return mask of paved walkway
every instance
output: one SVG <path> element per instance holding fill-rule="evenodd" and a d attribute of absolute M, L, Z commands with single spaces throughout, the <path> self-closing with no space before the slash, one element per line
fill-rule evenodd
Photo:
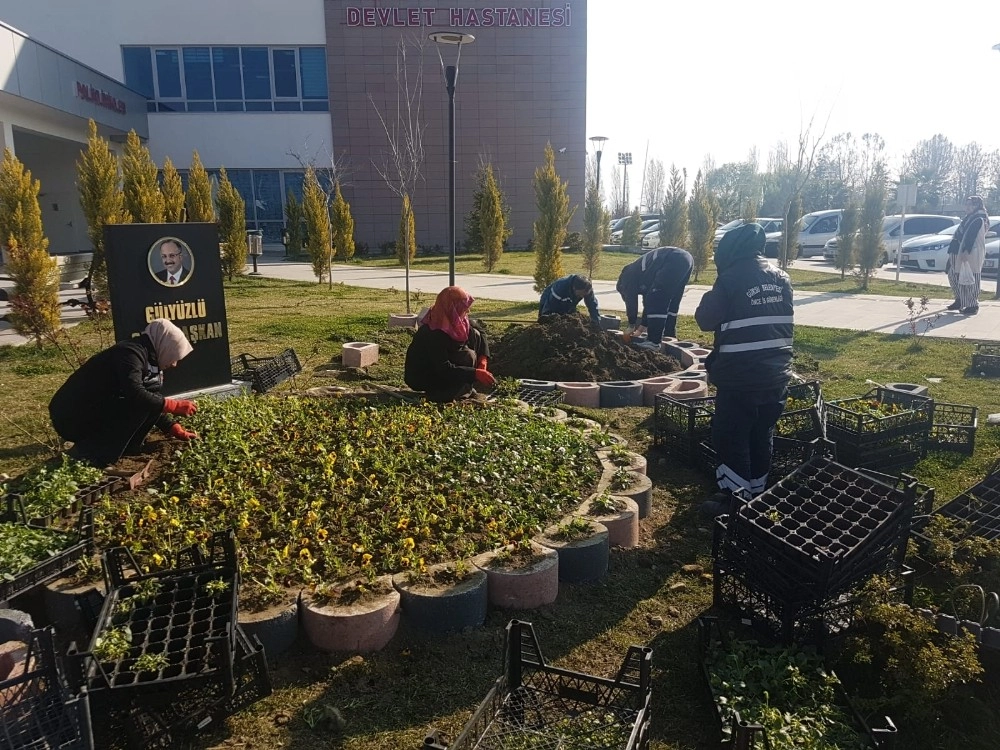
<path fill-rule="evenodd" d="M 908 334 L 910 329 L 904 298 L 873 295 L 851 295 L 797 291 L 795 296 L 796 324 L 862 331 Z M 917 320 L 918 332 L 922 332 L 926 323 L 933 323 L 926 336 L 958 338 L 980 341 L 1000 341 L 1000 301 L 982 301 L 979 315 L 967 317 L 943 309 L 951 302 L 950 290 L 942 286 L 940 297 L 931 300 L 928 311 Z M 455 282 L 476 297 L 518 302 L 537 302 L 539 295 L 534 291 L 532 278 L 492 274 L 458 274 Z M 369 267 L 337 264 L 334 268 L 334 280 L 354 287 L 405 290 L 404 270 L 393 267 Z M 287 262 L 279 257 L 264 256 L 257 263 L 262 276 L 307 281 L 315 281 L 310 263 Z M 411 270 L 410 288 L 432 298 L 448 281 L 448 273 Z M 624 305 L 612 281 L 595 281 L 594 286 L 601 309 L 607 312 L 624 312 Z M 692 315 L 702 295 L 709 287 L 702 285 L 689 285 L 680 306 L 681 314 Z M 24 339 L 13 332 L 7 322 L 0 320 L 0 345 L 23 343 Z M 67 324 L 78 322 L 84 315 L 76 308 L 64 306 L 63 321 Z M 67 290 L 60 293 L 63 300 L 83 297 L 82 290 Z M 0 317 L 9 310 L 7 303 L 0 301 Z M 984 285 L 992 290 L 993 280 L 988 280 Z"/>

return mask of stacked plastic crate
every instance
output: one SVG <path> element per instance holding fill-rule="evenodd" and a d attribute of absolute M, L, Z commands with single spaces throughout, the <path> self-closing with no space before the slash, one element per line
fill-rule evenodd
<path fill-rule="evenodd" d="M 266 661 L 260 641 L 249 639 L 236 624 L 239 581 L 234 537 L 231 530 L 213 535 L 207 557 L 196 546 L 187 551 L 177 568 L 144 575 L 129 550 L 119 547 L 106 552 L 103 560 L 108 591 L 87 651 L 71 649 L 66 665 L 77 686 L 88 688 L 98 721 L 95 729 L 109 747 L 120 740 L 132 747 L 166 747 L 272 692 Z"/>
<path fill-rule="evenodd" d="M 731 516 L 717 518 L 713 548 L 715 605 L 735 611 L 778 640 L 819 643 L 849 626 L 858 592 L 873 575 L 886 575 L 901 585 L 907 577 L 903 562 L 914 513 L 916 485 L 911 481 L 902 490 L 820 456 L 815 457 L 759 496 L 740 505 Z"/>

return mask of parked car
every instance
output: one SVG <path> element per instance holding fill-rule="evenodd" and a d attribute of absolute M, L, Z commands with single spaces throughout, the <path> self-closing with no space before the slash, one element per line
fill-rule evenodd
<path fill-rule="evenodd" d="M 763 227 L 766 234 L 770 240 L 772 235 L 777 234 L 778 239 L 775 243 L 779 241 L 783 226 L 783 218 L 759 217 L 755 221 Z M 717 248 L 721 239 L 727 232 L 744 224 L 745 220 L 740 218 L 723 225 L 716 230 L 713 240 L 713 250 Z"/>
<path fill-rule="evenodd" d="M 1000 239 L 995 239 L 986 243 L 985 258 L 982 274 L 984 276 L 997 276 L 998 263 L 1000 263 Z"/>
<path fill-rule="evenodd" d="M 901 238 L 900 234 L 902 215 L 894 215 L 883 217 L 881 236 L 882 253 L 878 261 L 878 266 L 895 261 L 900 242 L 930 234 L 935 234 L 946 228 L 960 223 L 960 218 L 952 216 L 915 214 L 906 216 L 906 224 Z M 837 246 L 837 237 L 835 236 L 824 245 L 823 254 L 824 259 L 830 262 L 835 261 Z"/>
<path fill-rule="evenodd" d="M 640 240 L 643 235 L 643 232 L 648 230 L 654 225 L 658 225 L 658 218 L 653 218 L 655 219 L 644 220 L 640 226 Z M 623 230 L 621 228 L 611 233 L 611 244 L 620 244 L 623 236 Z"/>
<path fill-rule="evenodd" d="M 930 271 L 945 271 L 948 256 L 947 251 L 952 238 L 959 225 L 955 224 L 935 234 L 918 237 L 904 242 L 901 251 L 901 267 L 906 268 Z M 990 223 L 986 237 L 990 239 L 997 237 L 1000 232 L 1000 217 L 989 218 Z"/>
<path fill-rule="evenodd" d="M 798 242 L 798 256 L 805 258 L 822 255 L 826 243 L 838 234 L 843 209 L 832 209 L 807 213 L 799 219 Z"/>

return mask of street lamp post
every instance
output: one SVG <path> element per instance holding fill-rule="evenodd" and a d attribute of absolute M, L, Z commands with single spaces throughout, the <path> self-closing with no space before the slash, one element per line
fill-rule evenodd
<path fill-rule="evenodd" d="M 599 198 L 600 198 L 600 168 L 603 145 L 609 138 L 602 136 L 594 136 L 589 139 L 594 143 L 596 155 L 596 186 Z"/>
<path fill-rule="evenodd" d="M 429 34 L 429 39 L 440 45 L 457 45 L 458 49 L 455 65 L 445 65 L 439 49 L 438 53 L 445 79 L 449 102 L 448 115 L 449 123 L 449 286 L 455 286 L 456 242 L 455 181 L 456 171 L 455 128 L 455 103 L 454 98 L 462 45 L 474 42 L 476 38 L 470 34 L 454 32 L 437 32 Z"/>
<path fill-rule="evenodd" d="M 994 299 L 1000 299 L 1000 262 L 998 262 L 997 276 Z M 993 45 L 992 49 L 996 51 L 1000 52 L 1000 43 Z"/>
<path fill-rule="evenodd" d="M 618 163 L 623 166 L 623 202 L 626 213 L 629 213 L 628 191 L 627 168 L 632 162 L 632 156 L 631 152 L 618 152 Z"/>

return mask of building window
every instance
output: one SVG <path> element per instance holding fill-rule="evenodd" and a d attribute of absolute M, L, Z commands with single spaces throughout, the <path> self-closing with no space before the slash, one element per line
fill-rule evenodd
<path fill-rule="evenodd" d="M 148 97 L 148 111 L 230 112 L 235 111 L 329 111 L 325 47 L 265 47 L 261 46 L 165 47 L 125 46 L 122 50 L 126 85 Z"/>

